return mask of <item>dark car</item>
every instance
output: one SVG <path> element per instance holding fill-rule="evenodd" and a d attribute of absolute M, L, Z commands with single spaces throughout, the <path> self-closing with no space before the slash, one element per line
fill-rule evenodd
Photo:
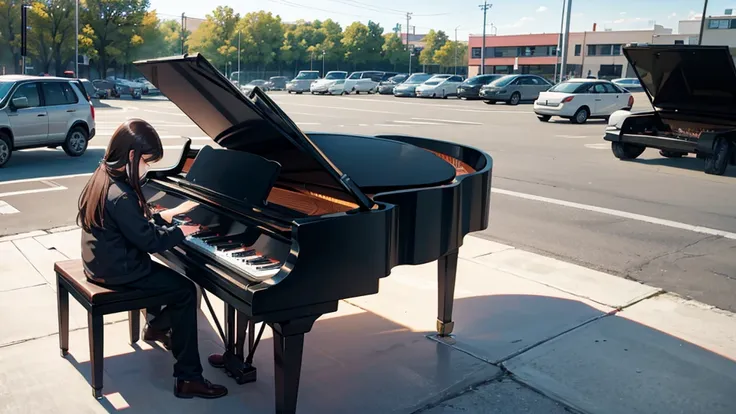
<path fill-rule="evenodd" d="M 385 94 L 389 95 L 393 94 L 395 86 L 405 81 L 410 75 L 404 74 L 398 74 L 380 82 L 377 88 L 378 94 Z"/>
<path fill-rule="evenodd" d="M 433 75 L 425 73 L 414 73 L 409 76 L 405 81 L 400 84 L 396 85 L 394 89 L 394 96 L 399 97 L 412 97 L 416 96 L 415 91 L 417 86 L 418 86 L 431 78 Z"/>
<path fill-rule="evenodd" d="M 491 82 L 504 76 L 500 74 L 484 74 L 475 76 L 474 76 L 464 81 L 458 88 L 458 98 L 473 99 L 480 99 L 479 93 L 482 86 L 490 84 Z"/>
<path fill-rule="evenodd" d="M 91 81 L 94 87 L 106 93 L 106 97 L 111 97 L 120 98 L 120 91 L 116 86 L 114 82 L 108 80 L 98 79 Z"/>
<path fill-rule="evenodd" d="M 267 83 L 269 90 L 278 91 L 282 91 L 286 89 L 286 84 L 289 80 L 289 78 L 285 76 L 275 76 L 271 77 Z"/>
<path fill-rule="evenodd" d="M 634 113 L 627 110 L 621 110 L 611 113 L 605 132 L 604 139 L 610 142 L 613 155 L 620 160 L 630 160 L 638 157 L 648 148 L 658 149 L 663 157 L 678 158 L 691 154 L 704 161 L 704 173 L 723 176 L 729 164 L 736 165 L 736 128 L 733 121 L 736 110 L 736 67 L 728 46 L 662 45 L 624 46 L 623 53 L 636 74 L 654 110 Z"/>
<path fill-rule="evenodd" d="M 88 96 L 92 97 L 90 98 L 101 99 L 108 98 L 109 92 L 106 90 L 98 89 L 92 82 L 87 79 L 79 79 L 80 83 L 82 84 L 86 91 Z"/>

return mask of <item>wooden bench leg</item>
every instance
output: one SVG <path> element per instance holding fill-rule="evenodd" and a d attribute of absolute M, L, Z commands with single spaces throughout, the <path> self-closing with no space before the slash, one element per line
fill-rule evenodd
<path fill-rule="evenodd" d="M 90 350 L 91 375 L 91 379 L 93 395 L 96 399 L 102 399 L 103 375 L 103 352 L 104 336 L 103 315 L 97 315 L 90 311 L 88 315 L 89 346 Z"/>
<path fill-rule="evenodd" d="M 59 277 L 57 274 L 57 297 L 58 319 L 59 339 L 60 353 L 63 358 L 67 355 L 69 346 L 68 344 L 69 340 L 69 293 L 63 285 L 58 281 Z"/>
<path fill-rule="evenodd" d="M 136 310 L 130 311 L 128 313 L 130 340 L 130 344 L 133 345 L 140 339 L 140 310 Z"/>

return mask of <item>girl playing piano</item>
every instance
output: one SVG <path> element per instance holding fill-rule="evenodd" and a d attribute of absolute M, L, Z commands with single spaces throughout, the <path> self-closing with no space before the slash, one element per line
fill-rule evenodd
<path fill-rule="evenodd" d="M 154 294 L 176 292 L 179 297 L 163 309 L 144 329 L 144 340 L 160 341 L 171 349 L 176 359 L 173 370 L 175 381 L 174 394 L 182 398 L 217 398 L 228 394 L 224 386 L 213 384 L 203 378 L 198 348 L 197 325 L 196 289 L 193 283 L 169 268 L 152 261 L 149 254 L 168 250 L 184 240 L 186 236 L 198 231 L 199 227 L 191 225 L 174 226 L 169 224 L 174 213 L 170 211 L 152 215 L 142 194 L 141 182 L 150 164 L 163 158 L 163 148 L 158 134 L 150 124 L 140 119 L 131 119 L 120 125 L 112 136 L 103 160 L 81 193 L 77 223 L 82 229 L 82 258 L 88 279 L 103 286 L 121 286 L 150 291 Z"/>

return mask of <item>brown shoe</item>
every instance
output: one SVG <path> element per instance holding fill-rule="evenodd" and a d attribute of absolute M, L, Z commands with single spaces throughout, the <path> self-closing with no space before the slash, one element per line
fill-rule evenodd
<path fill-rule="evenodd" d="M 225 396 L 228 392 L 227 388 L 221 385 L 213 384 L 205 379 L 197 381 L 191 381 L 177 380 L 174 390 L 175 396 L 179 398 L 190 398 L 197 397 L 209 399 L 219 398 Z"/>
<path fill-rule="evenodd" d="M 152 341 L 161 342 L 165 349 L 170 350 L 171 348 L 171 338 L 169 332 L 166 332 L 154 329 L 147 325 L 143 329 L 143 341 Z"/>
<path fill-rule="evenodd" d="M 222 354 L 211 354 L 208 358 L 208 362 L 212 367 L 219 368 L 224 368 L 225 364 L 224 362 L 224 358 Z"/>

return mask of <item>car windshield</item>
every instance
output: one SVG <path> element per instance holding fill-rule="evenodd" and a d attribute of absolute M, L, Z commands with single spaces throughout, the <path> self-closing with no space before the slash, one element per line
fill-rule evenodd
<path fill-rule="evenodd" d="M 414 74 L 409 77 L 404 83 L 407 84 L 420 84 L 431 78 L 432 76 L 428 74 Z"/>
<path fill-rule="evenodd" d="M 441 81 L 437 80 L 433 80 L 435 81 L 428 81 L 423 84 L 427 85 L 436 85 L 440 84 Z"/>
<path fill-rule="evenodd" d="M 500 87 L 506 86 L 516 79 L 516 76 L 511 75 L 507 75 L 495 80 L 489 84 L 492 86 L 502 86 Z"/>
<path fill-rule="evenodd" d="M 14 83 L 9 81 L 0 81 L 0 100 L 2 100 L 5 98 L 12 87 Z"/>
<path fill-rule="evenodd" d="M 478 76 L 472 77 L 463 82 L 469 85 L 475 85 L 484 84 L 491 80 L 492 79 L 491 77 L 480 75 L 482 76 Z"/>
<path fill-rule="evenodd" d="M 583 82 L 562 82 L 548 89 L 549 92 L 551 92 L 574 93 L 579 87 L 583 85 Z"/>
<path fill-rule="evenodd" d="M 347 75 L 346 73 L 328 73 L 325 77 L 326 80 L 332 80 L 345 79 Z"/>
<path fill-rule="evenodd" d="M 302 79 L 318 79 L 318 73 L 316 72 L 302 72 L 297 75 L 295 79 L 299 80 Z"/>
<path fill-rule="evenodd" d="M 337 84 L 343 84 L 345 83 L 345 79 L 341 79 L 339 80 L 338 80 L 334 83 Z"/>
<path fill-rule="evenodd" d="M 393 83 L 401 83 L 408 78 L 407 77 L 406 75 L 397 75 L 390 78 L 389 81 Z"/>
<path fill-rule="evenodd" d="M 355 72 L 350 75 L 349 79 L 360 79 L 362 75 L 362 72 Z"/>

